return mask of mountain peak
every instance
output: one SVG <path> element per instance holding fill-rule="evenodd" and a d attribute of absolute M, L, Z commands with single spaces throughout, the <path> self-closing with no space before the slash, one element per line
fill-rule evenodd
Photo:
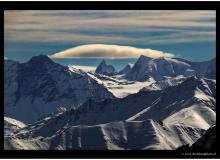
<path fill-rule="evenodd" d="M 52 61 L 48 56 L 44 55 L 37 55 L 39 56 L 34 56 L 29 60 L 32 62 L 46 62 L 44 61 L 52 62 Z"/>
<path fill-rule="evenodd" d="M 153 59 L 144 55 L 140 55 L 139 59 Z"/>
<path fill-rule="evenodd" d="M 142 55 L 138 58 L 138 59 L 136 63 L 139 64 L 147 63 L 148 61 L 152 59 L 152 58 Z"/>
<path fill-rule="evenodd" d="M 96 69 L 95 73 L 99 73 L 105 75 L 110 75 L 108 76 L 113 75 L 117 72 L 116 71 L 115 68 L 111 65 L 107 65 L 104 59 L 103 59 Z"/>
<path fill-rule="evenodd" d="M 48 56 L 44 55 L 37 55 L 39 56 L 34 56 L 26 63 L 30 63 L 42 65 L 48 63 L 48 64 L 52 64 L 56 63 L 52 61 Z"/>
<path fill-rule="evenodd" d="M 100 64 L 101 66 L 101 64 L 106 65 L 106 61 L 103 59 Z"/>

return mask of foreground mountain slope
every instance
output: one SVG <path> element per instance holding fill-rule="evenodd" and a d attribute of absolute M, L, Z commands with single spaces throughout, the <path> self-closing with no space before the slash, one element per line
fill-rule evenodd
<path fill-rule="evenodd" d="M 122 99 L 106 100 L 97 102 L 90 100 L 77 109 L 73 109 L 56 114 L 46 118 L 16 132 L 11 140 L 7 136 L 6 141 L 12 141 L 24 140 L 23 143 L 29 139 L 34 143 L 41 143 L 38 137 L 42 137 L 41 141 L 47 144 L 46 149 L 175 149 L 184 144 L 191 144 L 201 137 L 205 130 L 216 123 L 216 115 L 215 111 L 216 99 L 215 93 L 216 81 L 197 77 L 191 77 L 173 86 L 168 86 L 167 88 L 158 90 L 143 90 L 136 94 L 130 95 Z"/>
<path fill-rule="evenodd" d="M 33 122 L 42 117 L 57 111 L 57 109 L 61 108 L 65 108 L 76 107 L 84 102 L 89 99 L 97 100 L 109 98 L 114 98 L 111 92 L 91 78 L 84 72 L 76 69 L 68 68 L 54 62 L 46 56 L 40 55 L 41 56 L 32 57 L 32 59 L 27 62 L 23 63 L 19 63 L 14 61 L 5 60 L 4 65 L 4 81 L 5 79 L 4 88 L 4 99 L 5 115 L 27 123 Z"/>
<path fill-rule="evenodd" d="M 175 130 L 170 129 L 160 122 L 149 119 L 144 121 L 117 121 L 109 123 L 89 126 L 87 125 L 67 126 L 57 132 L 53 135 L 49 137 L 44 138 L 39 136 L 38 137 L 30 138 L 23 137 L 19 135 L 15 137 L 5 137 L 5 149 L 15 148 L 16 149 L 51 149 L 66 150 L 70 149 L 97 150 L 106 150 L 104 149 L 113 150 L 122 150 L 127 149 L 138 150 L 142 149 L 157 150 L 161 150 L 174 149 L 183 144 L 191 143 L 198 139 L 204 131 L 200 129 L 188 127 L 184 127 L 180 126 L 175 128 L 178 131 L 180 135 L 177 134 Z"/>
<path fill-rule="evenodd" d="M 136 150 L 143 149 L 171 149 L 176 147 L 176 144 L 171 141 L 175 139 L 172 134 L 169 134 L 161 125 L 156 122 L 152 120 L 146 120 L 144 121 L 119 121 L 103 124 L 91 126 L 82 125 L 78 126 L 73 126 L 69 128 L 65 129 L 65 131 L 58 133 L 55 137 L 51 137 L 50 149 L 101 149 L 101 150 L 105 149 L 112 150 L 117 149 L 121 150 L 126 149 Z M 90 137 L 98 137 L 95 139 Z M 73 136 L 76 137 L 78 138 L 73 138 Z"/>
<path fill-rule="evenodd" d="M 203 137 L 201 137 L 194 143 L 190 146 L 189 144 L 178 147 L 177 150 L 183 152 L 208 152 L 206 151 L 211 152 L 216 152 L 217 147 L 216 142 L 216 125 L 215 125 L 211 127 L 204 133 L 205 134 L 201 136 Z"/>

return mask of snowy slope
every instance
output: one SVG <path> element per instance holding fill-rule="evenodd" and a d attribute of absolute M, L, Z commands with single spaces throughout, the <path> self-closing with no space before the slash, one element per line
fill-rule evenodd
<path fill-rule="evenodd" d="M 40 56 L 32 57 L 32 59 L 24 63 L 20 63 L 8 60 L 5 60 L 4 67 L 4 81 L 5 79 L 4 88 L 4 98 L 5 116 L 11 117 L 24 122 L 29 123 L 33 122 L 45 115 L 55 112 L 60 108 L 65 108 L 76 107 L 84 102 L 89 99 L 100 100 L 100 99 L 113 98 L 114 96 L 104 86 L 99 84 L 91 78 L 84 72 L 80 70 L 62 66 L 62 65 L 55 63 L 50 59 L 47 56 L 41 55 Z"/>
<path fill-rule="evenodd" d="M 130 150 L 151 149 L 158 149 L 156 150 L 165 149 L 174 149 L 179 145 L 174 134 L 166 128 L 162 126 L 157 122 L 149 119 L 144 121 L 118 121 L 109 123 L 90 126 L 84 125 L 74 126 L 67 128 L 63 131 L 59 132 L 54 136 L 50 137 L 50 145 L 49 149 L 83 149 L 90 150 L 92 149 L 101 150 L 105 149 L 110 150 L 122 150 L 126 149 Z M 95 139 L 90 137 L 98 137 Z"/>
<path fill-rule="evenodd" d="M 150 118 L 155 119 L 161 121 L 169 117 L 173 114 L 178 112 L 185 108 L 188 108 L 193 106 L 198 107 L 206 106 L 212 110 L 214 111 L 215 110 L 216 102 L 215 92 L 216 88 L 216 82 L 213 80 L 197 78 L 198 77 L 190 77 L 183 82 L 176 86 L 169 87 L 164 90 L 161 91 L 162 93 L 160 97 L 148 108 L 140 113 L 139 113 L 132 118 L 130 119 L 135 120 L 142 120 L 146 118 Z"/>
<path fill-rule="evenodd" d="M 137 93 L 141 89 L 144 87 L 148 86 L 154 82 L 154 80 L 150 79 L 147 81 L 143 82 L 133 81 L 129 81 L 121 77 L 121 75 L 112 76 L 110 77 L 105 75 L 97 74 L 96 74 L 89 72 L 88 75 L 92 78 L 97 81 L 97 83 L 101 84 L 107 88 L 115 97 L 119 98 L 123 98 L 131 94 Z"/>
<path fill-rule="evenodd" d="M 86 66 L 72 65 L 67 66 L 70 68 L 73 68 L 81 70 L 85 72 L 95 72 L 96 68 L 97 67 L 90 66 Z"/>
<path fill-rule="evenodd" d="M 215 111 L 216 99 L 215 93 L 216 87 L 216 81 L 208 79 L 195 77 L 191 77 L 174 86 L 167 86 L 167 88 L 160 90 L 142 90 L 138 93 L 119 99 L 103 100 L 98 102 L 90 100 L 77 109 L 73 109 L 55 114 L 18 131 L 14 136 L 13 141 L 18 138 L 26 140 L 29 139 L 36 143 L 40 143 L 38 139 L 40 137 L 47 142 L 47 149 L 154 149 L 175 149 L 184 144 L 193 144 L 208 128 L 216 123 L 216 115 Z"/>
<path fill-rule="evenodd" d="M 23 123 L 14 119 L 8 117 L 4 117 L 4 135 L 7 135 L 12 133 L 19 129 L 26 127 L 27 126 Z"/>
<path fill-rule="evenodd" d="M 201 62 L 192 62 L 177 58 L 169 58 L 165 57 L 155 58 L 150 58 L 142 55 L 139 58 L 132 68 L 125 76 L 128 80 L 130 80 L 145 81 L 151 77 L 157 81 L 162 80 L 168 77 L 175 77 L 179 75 L 188 76 L 197 75 L 204 76 L 210 78 L 215 78 L 216 69 L 215 60 L 215 59 L 209 61 Z"/>
<path fill-rule="evenodd" d="M 215 124 L 216 120 L 216 114 L 213 110 L 208 107 L 204 105 L 198 106 L 194 105 L 188 108 L 185 108 L 167 118 L 163 121 L 165 124 L 170 125 L 174 125 L 172 124 L 179 125 L 189 126 L 191 127 L 205 129 L 205 130 L 209 128 L 211 125 Z"/>
<path fill-rule="evenodd" d="M 166 88 L 171 86 L 175 86 L 181 83 L 186 80 L 186 77 L 185 77 L 181 75 L 180 76 L 168 78 L 164 80 L 154 82 L 149 85 L 148 85 L 141 89 L 143 90 L 140 91 L 149 90 L 161 90 L 166 89 Z"/>
<path fill-rule="evenodd" d="M 17 138 L 13 136 L 5 136 L 4 139 L 4 150 L 44 150 L 48 149 L 48 142 L 44 139 L 43 141 L 41 137 L 40 137 L 33 139 L 23 139 Z"/>
<path fill-rule="evenodd" d="M 26 125 L 24 123 L 14 119 L 8 117 L 4 117 L 4 122 L 8 124 L 6 125 L 13 125 L 17 127 L 18 128 L 24 128 Z"/>
<path fill-rule="evenodd" d="M 92 150 L 106 150 L 104 149 L 113 150 L 138 150 L 142 149 L 153 150 L 170 150 L 175 149 L 179 146 L 183 144 L 191 144 L 199 138 L 203 134 L 204 130 L 198 128 L 194 128 L 185 126 L 176 126 L 171 129 L 165 125 L 150 119 L 143 121 L 117 121 L 109 123 L 89 126 L 87 125 L 67 126 L 57 132 L 53 135 L 49 137 L 45 138 L 41 137 L 27 138 L 22 138 L 21 136 L 13 137 L 6 137 L 7 143 L 4 148 L 28 149 L 48 149 L 68 150 L 70 149 L 77 150 L 75 149 Z M 16 142 L 20 144 L 20 146 L 17 146 L 13 143 Z M 35 145 L 37 144 L 41 144 L 40 147 Z M 44 143 L 43 145 L 40 143 Z"/>

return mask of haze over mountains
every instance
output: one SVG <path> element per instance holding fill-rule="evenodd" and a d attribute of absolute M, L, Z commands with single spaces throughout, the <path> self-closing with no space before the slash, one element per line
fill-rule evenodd
<path fill-rule="evenodd" d="M 5 122 L 5 131 L 7 128 L 7 134 L 5 134 L 5 149 L 102 149 L 106 149 L 110 150 L 119 149 L 144 149 L 157 150 L 159 149 L 172 150 L 186 144 L 190 145 L 197 141 L 210 127 L 216 124 L 216 58 L 203 62 L 192 62 L 182 59 L 171 57 L 149 57 L 141 55 L 134 65 L 128 64 L 123 70 L 116 72 L 114 66 L 109 65 L 103 60 L 97 68 L 95 72 L 77 69 L 72 66 L 63 66 L 54 62 L 47 56 L 41 55 L 32 58 L 23 64 L 12 60 L 4 59 L 4 104 L 5 116 L 23 122 L 29 125 L 20 127 L 19 122 L 13 123 L 14 128 L 10 130 L 12 120 Z"/>

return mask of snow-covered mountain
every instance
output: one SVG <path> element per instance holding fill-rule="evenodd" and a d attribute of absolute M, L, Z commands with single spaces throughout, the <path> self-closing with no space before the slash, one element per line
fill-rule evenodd
<path fill-rule="evenodd" d="M 171 58 L 165 57 L 153 58 L 141 56 L 134 65 L 128 65 L 121 71 L 117 73 L 113 66 L 109 65 L 103 60 L 96 69 L 95 73 L 87 71 L 81 66 L 63 66 L 54 62 L 46 56 L 42 55 L 30 58 L 26 63 L 21 63 L 4 58 L 4 120 L 5 126 L 4 149 L 37 149 L 42 150 L 53 149 L 115 149 L 124 150 L 137 149 L 164 150 L 175 149 L 183 145 L 193 145 L 203 135 L 207 129 L 216 124 L 216 59 L 202 62 L 192 62 L 178 58 Z M 27 126 L 21 122 L 28 124 Z"/>
<path fill-rule="evenodd" d="M 117 73 L 115 69 L 112 65 L 107 65 L 105 61 L 106 60 L 102 60 L 102 61 L 98 66 L 95 71 L 95 73 L 106 75 L 111 76 L 116 74 Z"/>
<path fill-rule="evenodd" d="M 5 116 L 11 117 L 26 123 L 31 123 L 46 115 L 56 111 L 60 108 L 65 108 L 76 107 L 89 99 L 98 100 L 109 98 L 114 98 L 113 94 L 107 90 L 104 86 L 98 83 L 84 72 L 80 70 L 63 66 L 54 62 L 46 56 L 41 55 L 39 56 L 33 57 L 28 61 L 24 63 L 19 63 L 15 61 L 8 60 L 4 60 L 4 108 Z"/>
<path fill-rule="evenodd" d="M 189 76 L 195 75 L 202 76 L 210 78 L 215 78 L 216 71 L 216 67 L 215 63 L 216 59 L 215 58 L 209 61 L 201 62 L 192 62 L 188 61 L 178 58 L 169 58 L 167 57 L 151 58 L 141 55 L 139 58 L 132 68 L 124 77 L 130 80 L 144 81 L 150 78 L 152 78 L 156 80 L 156 81 L 164 79 L 168 77 L 175 77 L 180 75 Z"/>
<path fill-rule="evenodd" d="M 211 79 L 203 78 L 194 76 L 184 79 L 180 78 L 175 79 L 174 85 L 167 85 L 166 87 L 154 90 L 144 89 L 137 93 L 133 94 L 121 99 L 108 99 L 97 101 L 89 100 L 80 107 L 61 112 L 45 118 L 25 128 L 18 131 L 12 136 L 5 137 L 5 149 L 82 149 L 175 149 L 180 146 L 186 144 L 192 144 L 203 135 L 204 131 L 216 123 L 216 115 L 215 111 L 216 103 L 216 81 Z M 18 147 L 16 143 L 22 144 Z M 178 79 L 181 82 L 177 83 Z"/>

